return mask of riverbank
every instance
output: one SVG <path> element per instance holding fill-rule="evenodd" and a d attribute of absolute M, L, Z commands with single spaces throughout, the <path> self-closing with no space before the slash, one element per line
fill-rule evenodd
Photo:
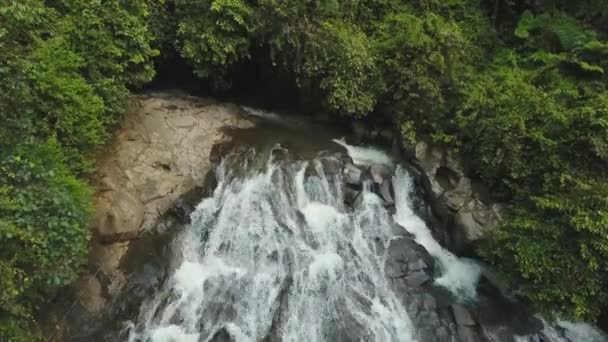
<path fill-rule="evenodd" d="M 112 301 L 122 292 L 129 277 L 123 266 L 124 260 L 134 242 L 148 236 L 162 234 L 164 228 L 158 225 L 160 219 L 186 194 L 199 191 L 207 174 L 213 167 L 212 159 L 213 147 L 229 142 L 231 137 L 226 133 L 226 129 L 244 129 L 252 126 L 251 122 L 240 114 L 238 106 L 209 99 L 177 94 L 159 93 L 131 96 L 129 107 L 112 138 L 97 161 L 95 171 L 90 178 L 95 189 L 95 212 L 90 227 L 93 236 L 90 241 L 87 271 L 67 292 L 66 298 L 61 299 L 61 307 L 55 309 L 55 322 L 62 331 L 57 335 L 77 335 L 94 328 L 100 317 L 106 313 Z"/>

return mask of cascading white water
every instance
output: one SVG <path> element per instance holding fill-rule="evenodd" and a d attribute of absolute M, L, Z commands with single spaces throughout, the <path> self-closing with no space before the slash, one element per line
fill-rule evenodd
<path fill-rule="evenodd" d="M 393 161 L 387 154 L 380 150 L 373 147 L 367 147 L 355 146 L 347 144 L 344 138 L 339 139 L 334 139 L 333 141 L 338 144 L 342 146 L 346 149 L 348 154 L 356 165 L 364 165 L 377 164 L 392 165 Z"/>
<path fill-rule="evenodd" d="M 479 266 L 468 259 L 457 257 L 442 247 L 437 240 L 434 239 L 430 230 L 422 219 L 415 214 L 410 205 L 413 192 L 412 178 L 400 167 L 398 167 L 393 182 L 395 191 L 396 213 L 394 217 L 396 223 L 404 228 L 413 235 L 417 243 L 424 247 L 439 263 L 441 267 L 441 276 L 435 280 L 435 283 L 446 288 L 462 300 L 475 300 L 477 282 L 480 276 L 481 270 Z"/>
<path fill-rule="evenodd" d="M 402 304 L 392 291 L 384 274 L 385 252 L 393 236 L 392 219 L 376 195 L 364 189 L 362 202 L 352 212 L 343 206 L 341 174 L 326 176 L 319 160 L 309 162 L 269 163 L 263 171 L 252 171 L 245 177 L 233 177 L 220 168 L 218 185 L 212 197 L 203 200 L 192 215 L 192 222 L 179 239 L 178 248 L 182 250 L 183 261 L 163 290 L 143 306 L 137 323 L 130 333 L 129 341 L 173 342 L 208 341 L 222 328 L 238 341 L 258 341 L 270 335 L 281 341 L 414 341 L 415 330 Z"/>
<path fill-rule="evenodd" d="M 547 323 L 541 316 L 544 326 L 542 333 L 546 339 L 551 342 L 603 342 L 608 341 L 608 336 L 597 328 L 585 323 L 579 322 L 575 323 L 566 321 L 559 320 L 553 324 Z M 515 342 L 528 342 L 533 341 L 527 336 L 515 336 Z"/>

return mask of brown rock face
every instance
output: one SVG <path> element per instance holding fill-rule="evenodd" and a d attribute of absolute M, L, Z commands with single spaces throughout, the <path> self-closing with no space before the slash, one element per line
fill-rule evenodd
<path fill-rule="evenodd" d="M 112 191 L 109 196 L 109 201 L 105 199 L 100 199 L 100 203 L 96 209 L 97 218 L 95 224 L 96 232 L 102 241 L 112 242 L 130 240 L 137 237 L 144 218 L 144 205 L 132 194 L 124 190 Z"/>
<path fill-rule="evenodd" d="M 161 216 L 171 208 L 181 196 L 203 184 L 207 173 L 213 167 L 210 157 L 213 145 L 226 142 L 230 139 L 224 132 L 224 128 L 245 128 L 253 126 L 250 122 L 240 117 L 238 107 L 231 104 L 223 104 L 207 99 L 161 94 L 132 96 L 131 105 L 115 135 L 99 160 L 92 180 L 97 189 L 95 213 L 91 226 L 95 239 L 91 242 L 90 265 L 91 273 L 84 276 L 75 286 L 81 295 L 80 305 L 91 315 L 102 315 L 109 300 L 106 295 L 114 296 L 119 293 L 125 282 L 126 276 L 121 269 L 121 261 L 129 248 L 129 241 L 150 233 Z"/>
<path fill-rule="evenodd" d="M 223 133 L 223 128 L 230 127 L 239 128 L 250 127 L 251 123 L 239 117 L 239 108 L 231 104 L 217 104 L 210 100 L 186 96 L 178 97 L 158 94 L 133 97 L 131 106 L 106 152 L 99 162 L 95 178 L 99 180 L 97 186 L 99 193 L 93 227 L 103 241 L 112 242 L 130 240 L 146 232 L 155 225 L 159 216 L 171 207 L 177 198 L 203 182 L 211 164 L 209 159 L 212 147 L 218 143 L 224 142 L 229 138 Z"/>

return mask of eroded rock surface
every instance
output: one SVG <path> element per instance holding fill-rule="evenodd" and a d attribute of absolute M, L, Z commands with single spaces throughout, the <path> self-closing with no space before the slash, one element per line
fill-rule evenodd
<path fill-rule="evenodd" d="M 211 149 L 214 145 L 226 141 L 227 137 L 221 129 L 226 127 L 241 128 L 250 127 L 251 123 L 239 117 L 239 109 L 236 105 L 216 103 L 210 100 L 192 97 L 171 97 L 160 95 L 133 96 L 132 104 L 117 133 L 98 165 L 95 178 L 100 180 L 96 220 L 93 224 L 94 231 L 104 240 L 110 242 L 135 238 L 155 225 L 159 216 L 167 210 L 176 200 L 182 194 L 201 184 L 209 170 Z"/>
<path fill-rule="evenodd" d="M 90 251 L 90 273 L 76 284 L 80 304 L 89 315 L 96 316 L 102 314 L 109 300 L 120 293 L 128 278 L 120 268 L 123 257 L 127 254 L 131 241 L 145 235 L 154 233 L 153 228 L 158 225 L 160 217 L 174 207 L 181 197 L 205 183 L 205 177 L 212 168 L 211 156 L 214 145 L 225 143 L 231 138 L 223 132 L 225 128 L 247 128 L 252 126 L 251 122 L 241 117 L 238 106 L 195 97 L 160 94 L 133 96 L 130 107 L 113 138 L 98 163 L 93 179 L 97 190 L 95 213 L 91 226 L 94 236 Z"/>
<path fill-rule="evenodd" d="M 412 150 L 411 161 L 416 169 L 413 173 L 424 190 L 426 199 L 430 206 L 430 219 L 441 233 L 445 233 L 444 243 L 457 253 L 469 253 L 477 243 L 487 237 L 498 225 L 502 221 L 506 211 L 506 205 L 492 201 L 488 194 L 488 190 L 482 185 L 472 180 L 465 175 L 463 164 L 458 155 L 452 151 L 421 141 Z"/>

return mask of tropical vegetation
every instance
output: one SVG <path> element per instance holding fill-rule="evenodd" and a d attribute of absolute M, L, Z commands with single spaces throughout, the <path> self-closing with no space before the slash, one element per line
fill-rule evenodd
<path fill-rule="evenodd" d="M 0 5 L 0 252 L 0 341 L 29 341 L 40 337 L 34 316 L 41 304 L 57 290 L 75 279 L 85 258 L 88 235 L 86 225 L 91 209 L 91 192 L 84 177 L 93 167 L 93 155 L 107 139 L 111 129 L 125 109 L 129 93 L 153 80 L 156 70 L 179 59 L 211 90 L 222 94 L 236 89 L 246 75 L 264 75 L 268 82 L 287 86 L 308 110 L 331 113 L 346 119 L 391 120 L 407 144 L 426 138 L 461 151 L 473 175 L 490 186 L 495 197 L 514 206 L 510 217 L 478 253 L 497 267 L 539 310 L 570 318 L 593 320 L 608 309 L 608 68 L 608 4 L 602 0 L 213 0 L 9 0 Z"/>

